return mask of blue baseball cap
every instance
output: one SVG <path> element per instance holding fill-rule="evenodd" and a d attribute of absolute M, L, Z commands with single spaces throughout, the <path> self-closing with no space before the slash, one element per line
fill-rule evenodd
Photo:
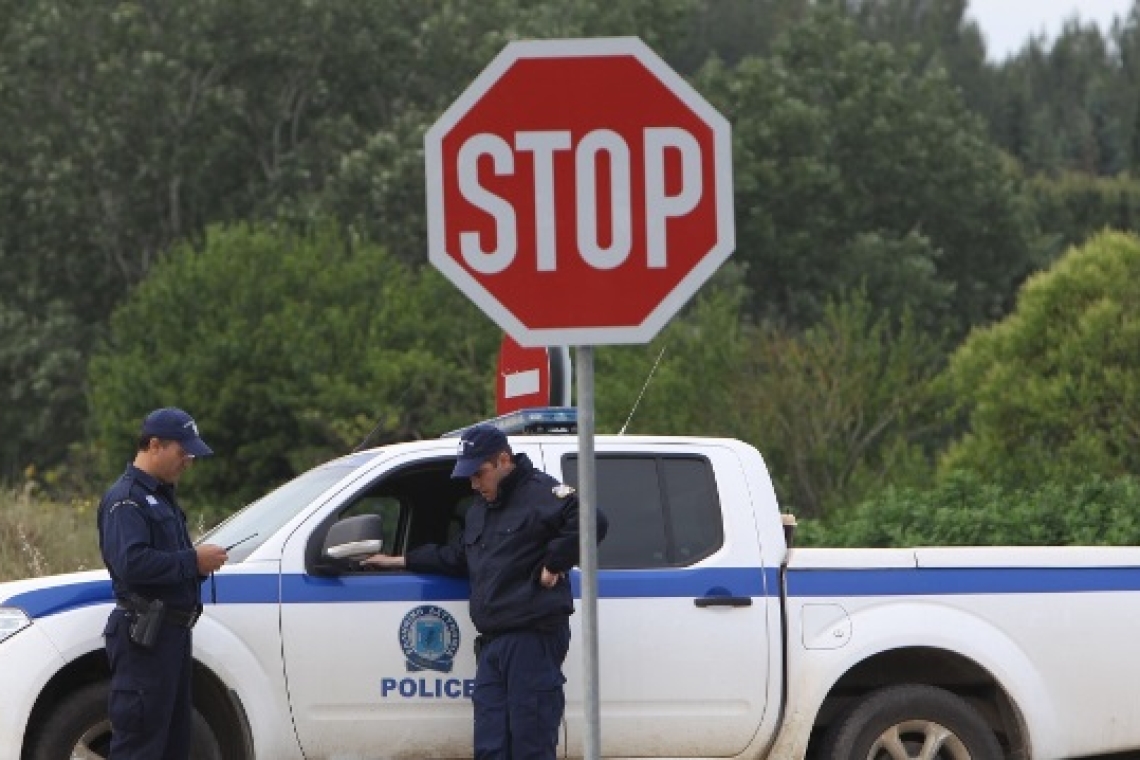
<path fill-rule="evenodd" d="M 493 425 L 481 423 L 464 430 L 460 438 L 457 462 L 450 477 L 458 479 L 471 477 L 483 463 L 502 451 L 510 449 L 506 435 L 499 429 Z"/>
<path fill-rule="evenodd" d="M 195 457 L 203 457 L 212 455 L 214 451 L 201 439 L 195 420 L 186 412 L 173 406 L 152 411 L 143 421 L 141 433 L 161 439 L 178 441 L 186 452 Z"/>

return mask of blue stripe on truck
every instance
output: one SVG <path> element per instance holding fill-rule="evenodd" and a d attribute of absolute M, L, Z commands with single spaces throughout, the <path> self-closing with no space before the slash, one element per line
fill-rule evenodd
<path fill-rule="evenodd" d="M 18 594 L 2 602 L 3 606 L 10 606 L 19 608 L 32 618 L 44 617 L 78 608 L 113 602 L 110 580 L 99 581 L 74 582 L 48 588 L 34 590 Z"/>
<path fill-rule="evenodd" d="M 1140 567 L 976 568 L 826 569 L 789 570 L 786 579 L 789 597 L 833 597 L 933 595 L 1065 593 L 1115 592 L 1140 590 Z"/>
<path fill-rule="evenodd" d="M 386 573 L 323 577 L 295 574 L 222 573 L 205 582 L 202 597 L 208 601 L 213 593 L 217 604 L 321 603 L 459 601 L 468 599 L 469 586 L 466 580 L 404 573 Z M 747 568 L 685 569 L 603 571 L 599 573 L 599 596 L 605 598 L 646 598 L 693 597 L 715 594 L 760 597 L 775 592 L 778 572 Z M 70 609 L 113 601 L 109 582 L 105 580 L 63 585 L 21 593 L 10 598 L 3 604 L 21 608 L 33 618 L 56 614 Z M 575 596 L 580 596 L 579 574 L 570 574 Z"/>
<path fill-rule="evenodd" d="M 749 568 L 683 569 L 601 571 L 598 578 L 599 596 L 606 598 L 642 598 L 695 597 L 715 593 L 740 596 L 764 597 L 766 585 L 774 593 L 778 573 Z M 282 599 L 287 603 L 356 602 L 363 601 L 433 601 L 466 600 L 470 593 L 466 580 L 409 574 L 377 574 L 322 578 L 300 575 L 287 575 L 282 578 Z M 218 600 L 222 602 L 233 600 L 253 603 L 278 600 L 275 594 L 268 598 L 263 589 L 248 585 L 222 591 L 222 576 L 218 576 Z M 580 596 L 579 573 L 573 572 L 570 579 L 575 596 Z"/>
<path fill-rule="evenodd" d="M 796 569 L 788 571 L 786 580 L 789 597 L 825 597 L 1112 592 L 1140 590 L 1140 567 L 1068 567 L 1064 568 L 916 568 L 882 569 Z M 222 573 L 216 574 L 213 584 L 217 604 L 336 603 L 388 601 L 396 602 L 459 601 L 468 598 L 468 584 L 464 580 L 402 573 L 355 575 L 327 578 L 295 574 Z M 775 594 L 779 580 L 779 570 L 747 568 L 674 568 L 651 570 L 607 570 L 599 572 L 599 598 L 694 598 L 707 595 L 762 596 Z M 113 601 L 109 580 L 70 583 L 20 593 L 0 603 L 21 608 L 35 619 L 74 609 Z M 577 571 L 570 576 L 576 597 L 581 593 Z M 205 599 L 210 600 L 211 584 L 208 579 L 202 592 Z"/>

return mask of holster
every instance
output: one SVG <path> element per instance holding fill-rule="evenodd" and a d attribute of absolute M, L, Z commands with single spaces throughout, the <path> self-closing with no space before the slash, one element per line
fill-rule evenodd
<path fill-rule="evenodd" d="M 144 610 L 135 609 L 135 615 L 130 627 L 130 638 L 132 642 L 141 647 L 150 649 L 155 644 L 166 613 L 165 605 L 161 599 L 155 599 L 147 603 Z"/>

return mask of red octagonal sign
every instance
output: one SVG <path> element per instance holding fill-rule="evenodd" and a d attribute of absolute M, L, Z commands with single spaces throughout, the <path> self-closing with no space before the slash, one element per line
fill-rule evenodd
<path fill-rule="evenodd" d="M 732 191 L 730 129 L 726 120 L 638 38 L 514 42 L 506 47 L 428 132 L 425 138 L 430 262 L 523 346 L 647 343 L 727 258 L 735 246 Z"/>

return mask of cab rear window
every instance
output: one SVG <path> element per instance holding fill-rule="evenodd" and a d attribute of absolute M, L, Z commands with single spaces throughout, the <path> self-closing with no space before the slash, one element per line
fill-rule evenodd
<path fill-rule="evenodd" d="M 623 569 L 688 566 L 713 553 L 723 544 L 722 516 L 711 463 L 701 456 L 596 455 L 598 505 L 609 519 L 609 532 L 599 548 L 598 563 L 602 569 Z M 562 469 L 566 482 L 577 487 L 579 471 L 577 454 L 563 456 Z"/>

